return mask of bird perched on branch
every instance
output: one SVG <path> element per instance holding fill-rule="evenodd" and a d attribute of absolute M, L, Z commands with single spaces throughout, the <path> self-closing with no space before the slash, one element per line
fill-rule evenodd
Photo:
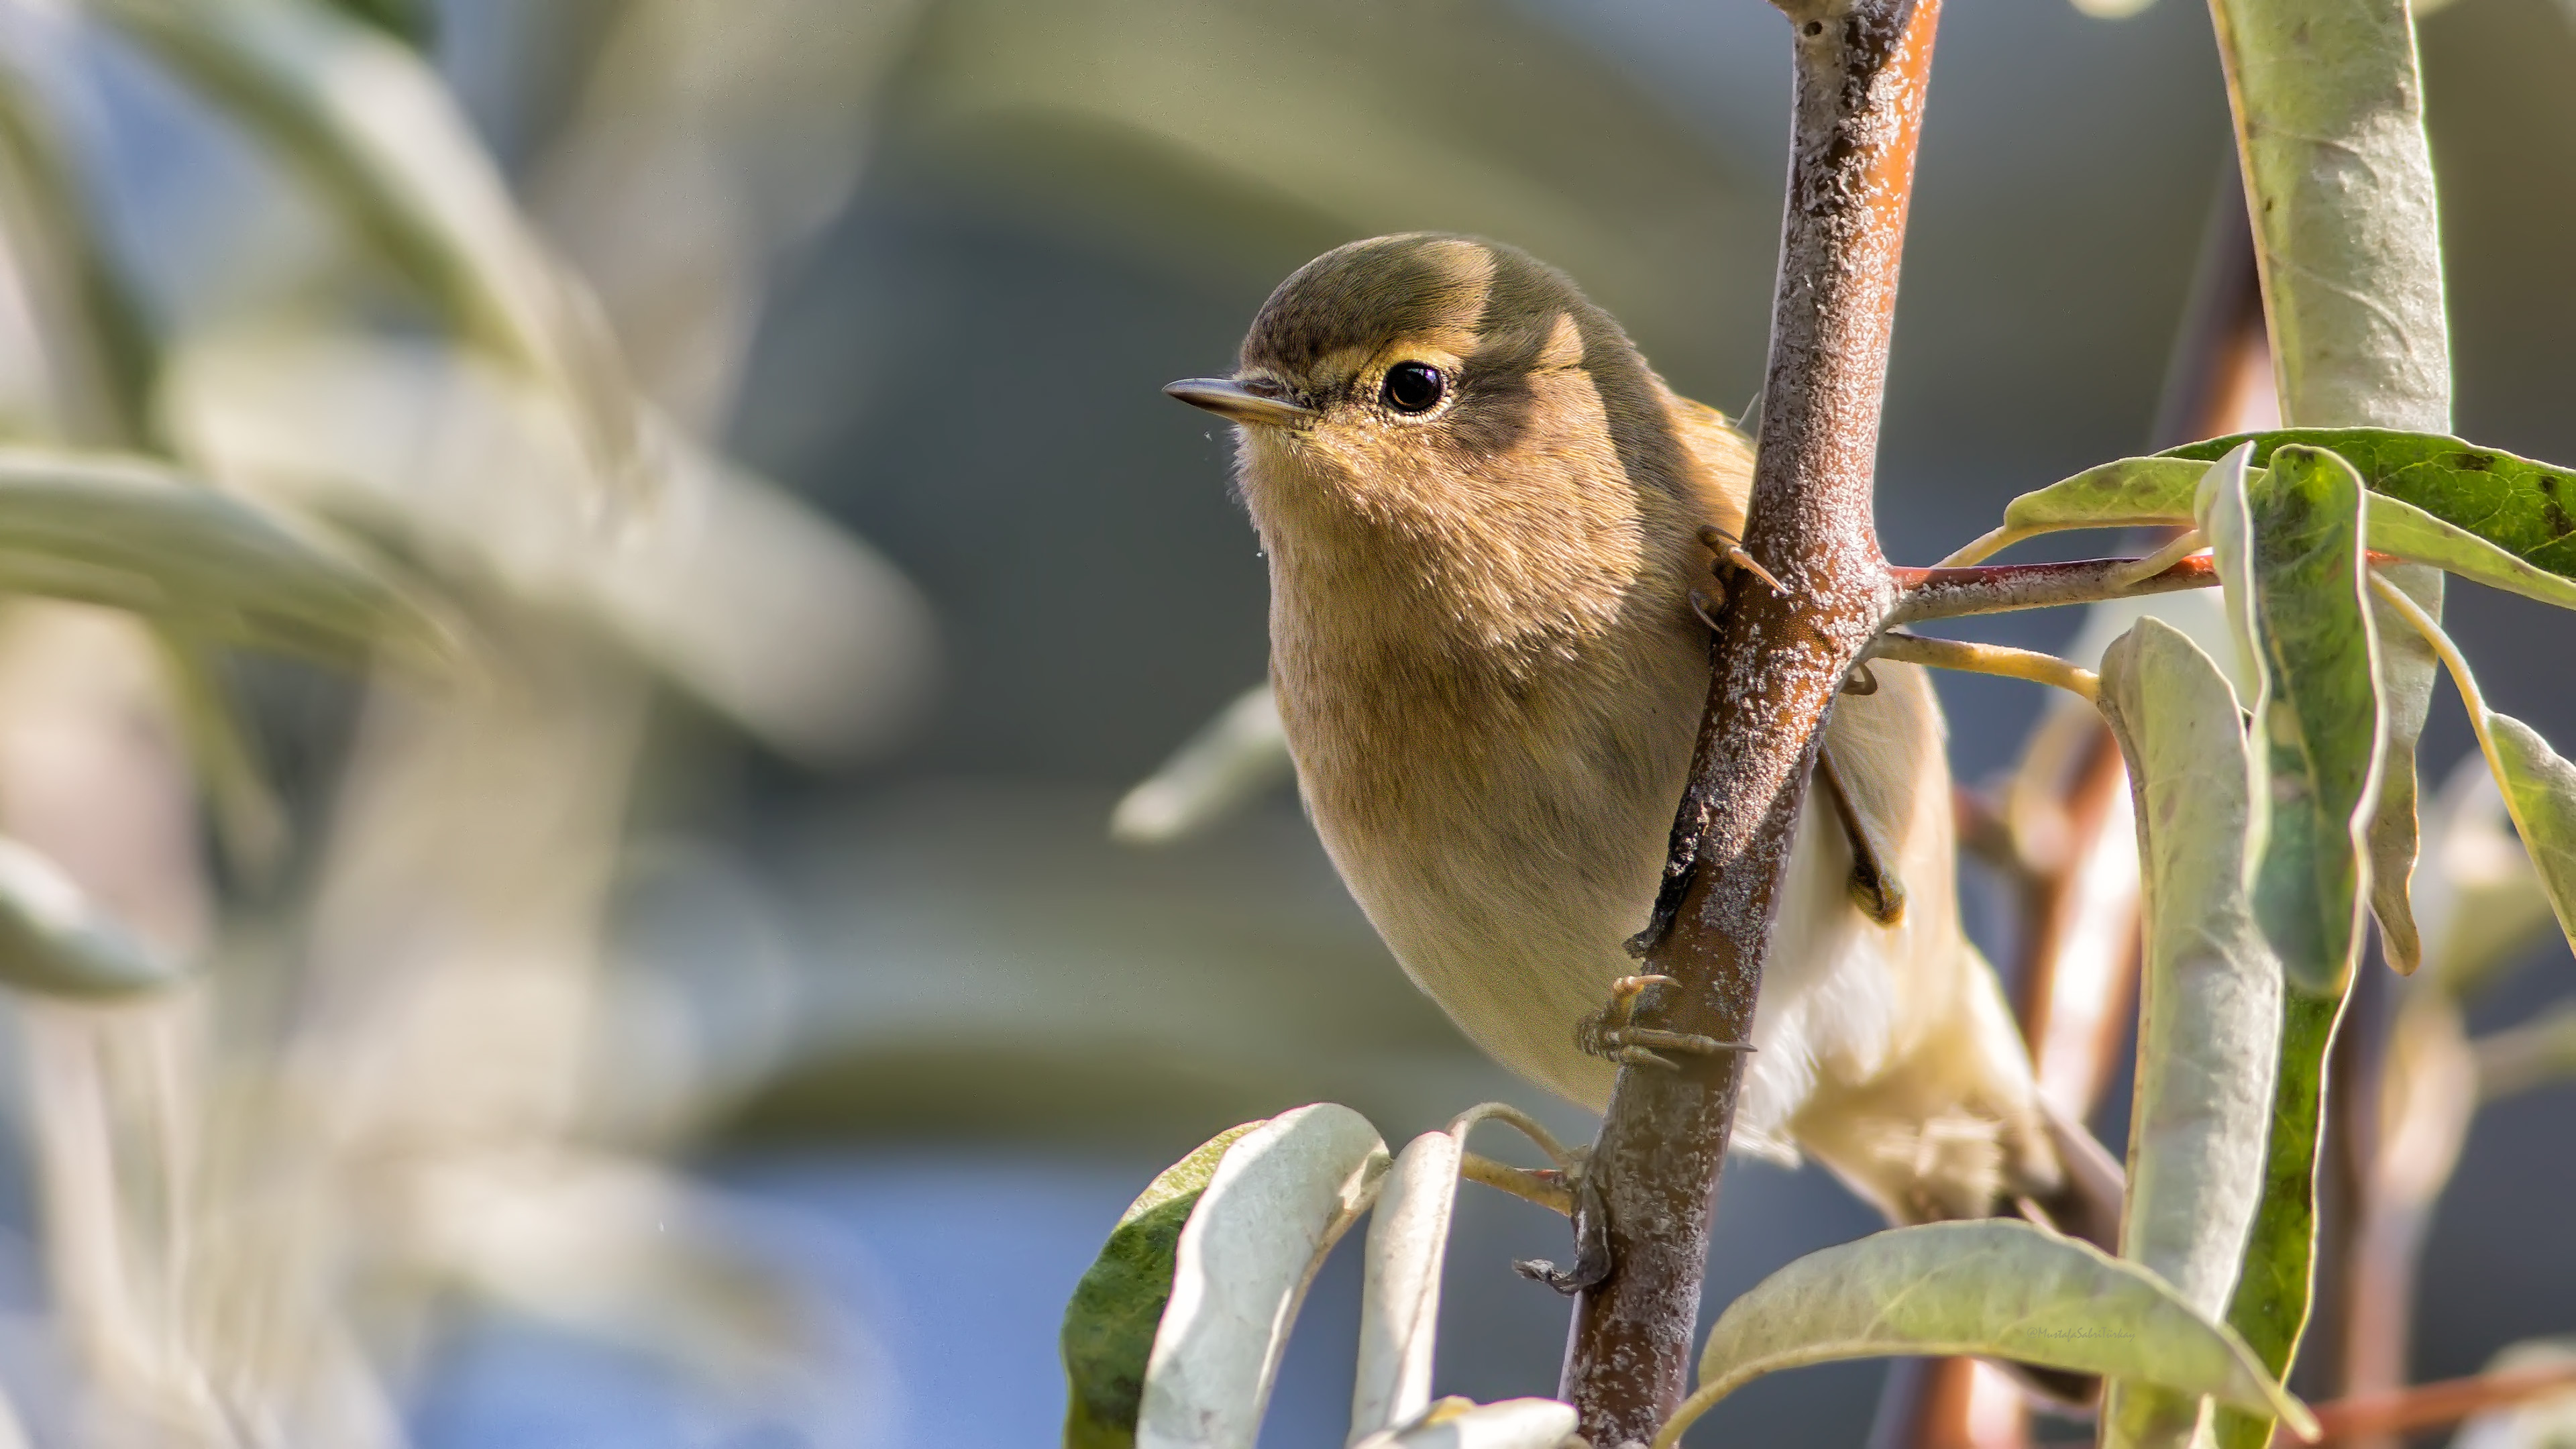
<path fill-rule="evenodd" d="M 1618 326 L 1560 273 L 1515 249 L 1470 238 L 1419 233 L 1354 243 L 1315 259 L 1279 286 L 1255 318 L 1232 377 L 1172 383 L 1170 394 L 1239 423 L 1239 481 L 1271 569 L 1272 683 L 1308 810 L 1339 873 L 1413 980 L 1481 1047 L 1523 1077 L 1597 1111 L 1606 1104 L 1619 1060 L 1655 1064 L 1721 1044 L 1628 1028 L 1607 1001 L 1632 968 L 1622 942 L 1649 918 L 1711 675 L 1702 599 L 1715 563 L 1739 587 L 1765 587 L 1739 549 L 1753 461 L 1749 445 L 1719 413 L 1670 392 Z M 1846 692 L 1835 706 L 1779 903 L 1733 1141 L 1775 1160 L 1810 1152 L 1899 1223 L 1982 1215 L 2061 1189 L 2061 1154 L 1997 981 L 1958 923 L 1951 787 L 1937 702 L 1919 667 L 1879 661 L 1870 693 Z"/>

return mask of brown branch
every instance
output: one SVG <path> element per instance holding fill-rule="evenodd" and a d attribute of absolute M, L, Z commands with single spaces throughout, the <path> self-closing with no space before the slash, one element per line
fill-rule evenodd
<path fill-rule="evenodd" d="M 1747 550 L 1769 564 L 1788 590 L 1732 590 L 1712 645 L 1712 682 L 1657 919 L 1641 941 L 1651 970 L 1674 979 L 1640 1015 L 1644 1024 L 1731 1040 L 1749 1038 L 1774 905 L 1824 719 L 1846 670 L 1876 629 L 1893 592 L 1872 528 L 1871 482 L 1903 235 L 1939 0 L 1779 0 L 1792 22 L 1796 83 L 1791 166 Z M 1731 1052 L 1692 1072 L 1623 1071 L 1582 1187 L 1606 1251 L 1607 1274 L 1581 1294 L 1563 1392 L 1578 1408 L 1580 1434 L 1601 1449 L 1647 1440 L 1684 1395 L 1719 1173 L 1732 1122 L 1744 1058 Z"/>
<path fill-rule="evenodd" d="M 2357 1438 L 2403 1434 L 2445 1425 L 2474 1415 L 2515 1406 L 2558 1393 L 2576 1391 L 2576 1363 L 2555 1363 L 2419 1385 L 2396 1391 L 2358 1395 L 2313 1406 L 2322 1433 L 2314 1444 L 2347 1442 Z M 2301 1442 L 2284 1429 L 2275 1434 L 2275 1445 L 2295 1445 Z"/>
<path fill-rule="evenodd" d="M 1935 620 L 2146 596 L 2218 584 L 2213 563 L 2205 556 L 2185 559 L 2159 573 L 2135 582 L 2123 582 L 2123 576 L 2140 559 L 2126 558 L 1952 568 L 1893 568 L 1890 576 L 1904 592 L 1882 623 L 1892 627 Z"/>

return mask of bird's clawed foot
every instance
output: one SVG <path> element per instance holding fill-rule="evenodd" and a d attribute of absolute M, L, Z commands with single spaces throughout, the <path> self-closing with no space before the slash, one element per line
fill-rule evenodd
<path fill-rule="evenodd" d="M 1577 1045 L 1586 1053 L 1629 1065 L 1679 1072 L 1683 1065 L 1663 1053 L 1680 1053 L 1702 1057 L 1754 1049 L 1749 1043 L 1721 1041 L 1712 1037 L 1634 1025 L 1632 1019 L 1636 1001 L 1651 986 L 1671 984 L 1671 978 L 1653 973 L 1620 977 L 1611 984 L 1611 999 L 1602 1010 L 1577 1025 Z"/>
<path fill-rule="evenodd" d="M 1727 571 L 1738 570 L 1757 576 L 1776 596 L 1787 596 L 1790 591 L 1744 549 L 1738 538 L 1713 525 L 1705 525 L 1698 532 L 1699 541 L 1719 556 L 1712 564 L 1712 574 L 1722 579 Z"/>

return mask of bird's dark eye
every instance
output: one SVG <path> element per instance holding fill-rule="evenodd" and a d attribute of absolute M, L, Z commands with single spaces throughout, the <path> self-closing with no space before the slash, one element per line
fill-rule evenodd
<path fill-rule="evenodd" d="M 1420 414 L 1428 411 L 1441 401 L 1446 391 L 1447 381 L 1438 369 L 1422 362 L 1401 362 L 1387 370 L 1381 393 L 1387 405 L 1401 413 Z"/>

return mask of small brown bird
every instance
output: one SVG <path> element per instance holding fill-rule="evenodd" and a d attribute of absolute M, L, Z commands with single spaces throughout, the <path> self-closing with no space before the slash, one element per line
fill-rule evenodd
<path fill-rule="evenodd" d="M 1720 413 L 1670 392 L 1615 323 L 1559 272 L 1512 248 L 1470 238 L 1418 233 L 1354 243 L 1317 258 L 1282 283 L 1255 318 L 1232 378 L 1177 381 L 1167 392 L 1240 424 L 1238 477 L 1271 569 L 1272 681 L 1306 805 L 1340 874 L 1411 977 L 1480 1046 L 1523 1077 L 1597 1111 L 1616 1073 L 1596 1027 L 1614 984 L 1633 969 L 1621 943 L 1647 921 L 1709 683 L 1708 637 L 1693 596 L 1712 574 L 1704 528 L 1742 535 L 1752 453 Z M 2050 1197 L 2063 1173 L 2022 1046 L 1991 970 L 1960 929 L 1945 731 L 1929 681 L 1916 666 L 1878 662 L 1873 693 L 1846 693 L 1836 705 L 1779 906 L 1734 1140 L 1749 1151 L 1792 1162 L 1803 1147 L 1898 1222 L 1988 1215 L 2018 1196 Z"/>

